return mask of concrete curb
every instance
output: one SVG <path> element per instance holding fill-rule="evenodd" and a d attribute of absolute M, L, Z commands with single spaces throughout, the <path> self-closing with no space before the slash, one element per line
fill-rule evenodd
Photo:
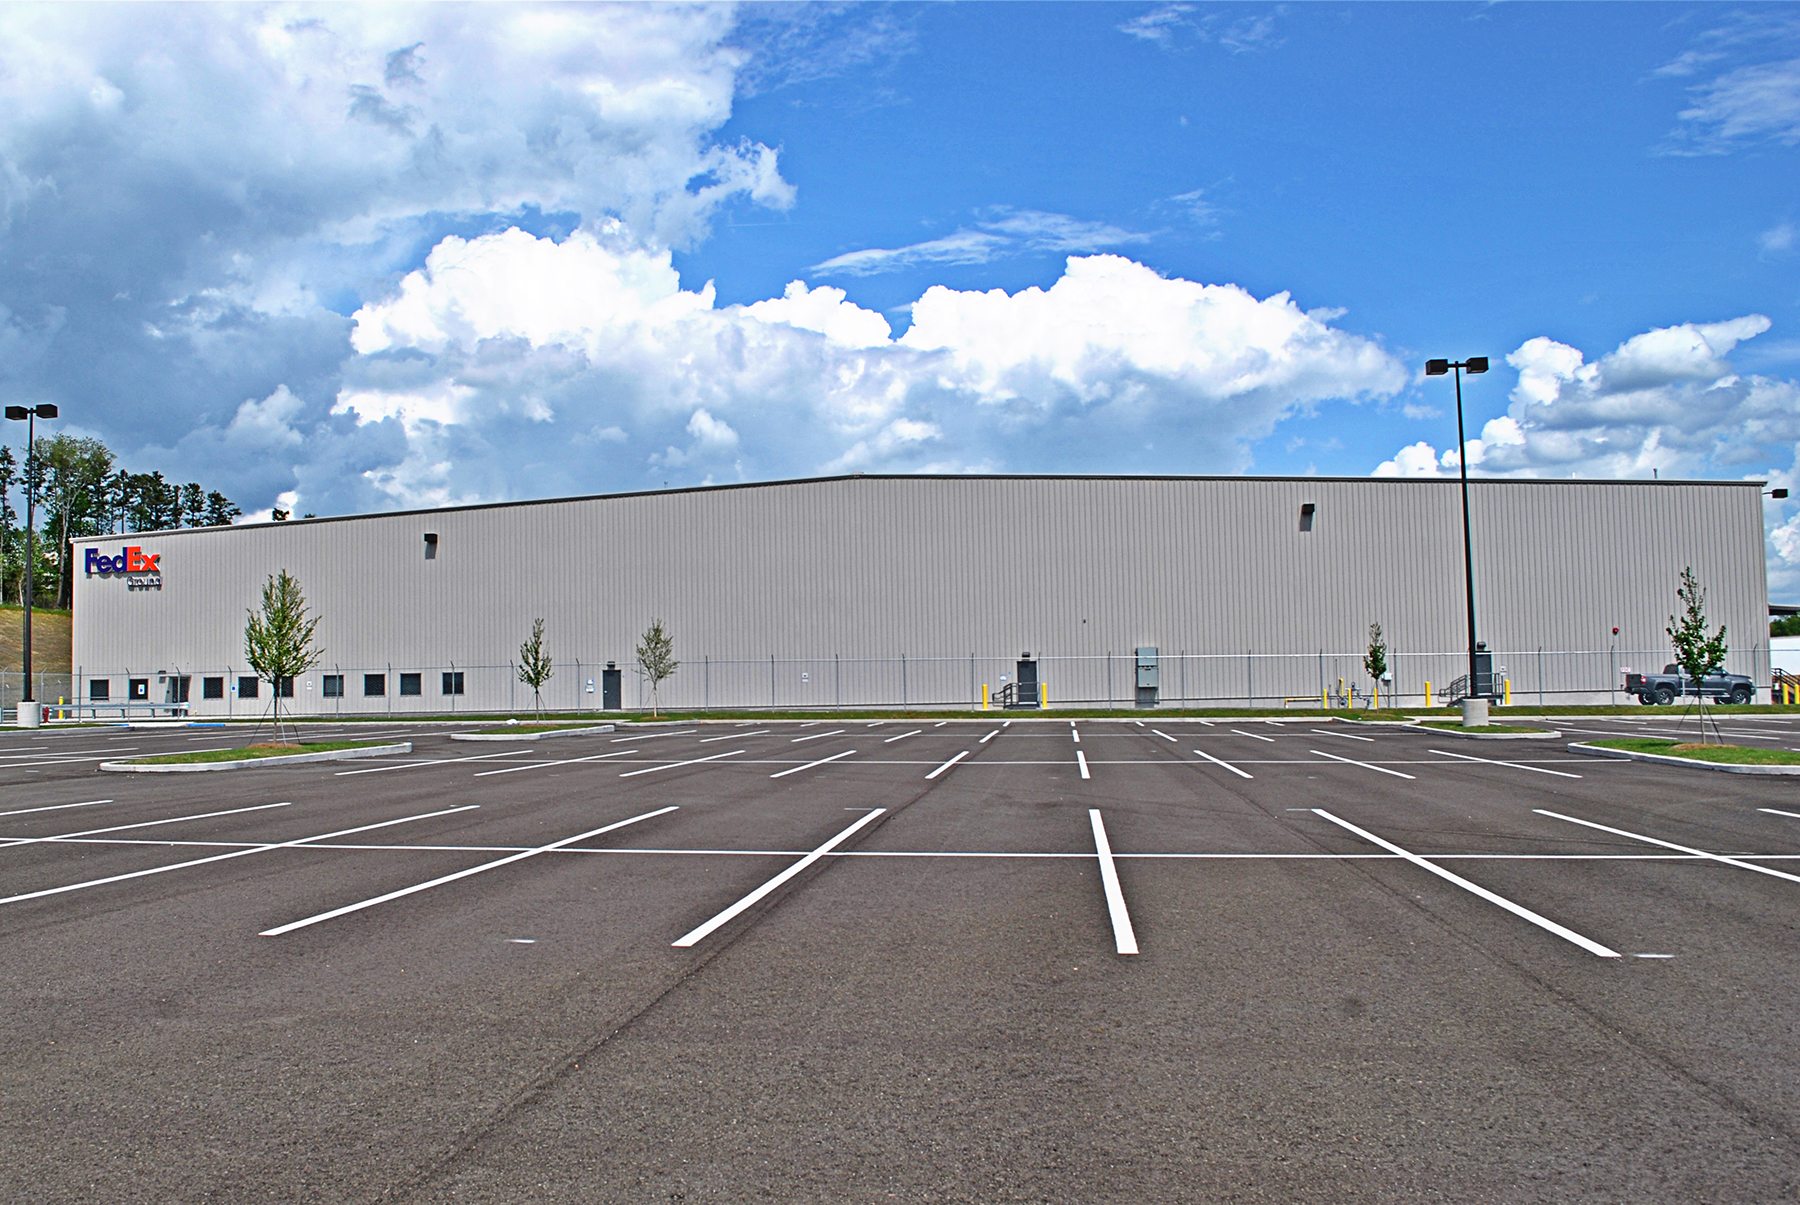
<path fill-rule="evenodd" d="M 240 760 L 186 763 L 135 763 L 127 761 L 100 763 L 99 770 L 109 772 L 145 773 L 173 773 L 230 770 L 344 760 L 409 753 L 413 750 L 410 742 Z"/>
<path fill-rule="evenodd" d="M 535 732 L 505 733 L 452 733 L 449 738 L 454 741 L 483 742 L 508 742 L 531 741 L 569 736 L 609 733 L 616 730 L 615 725 L 609 724 L 577 728 L 569 728 Z"/>
<path fill-rule="evenodd" d="M 1545 730 L 1527 733 L 1507 733 L 1483 732 L 1478 729 L 1467 729 L 1428 727 L 1420 726 L 1417 731 L 1438 735 L 1444 735 L 1464 738 L 1495 741 L 1506 740 L 1541 740 L 1560 739 L 1562 734 L 1556 730 Z"/>
<path fill-rule="evenodd" d="M 1678 766 L 1701 770 L 1761 776 L 1800 776 L 1800 765 L 1749 765 L 1705 762 L 1687 758 L 1600 747 L 1580 742 L 1572 742 L 1567 747 L 1570 751 L 1591 756 Z"/>

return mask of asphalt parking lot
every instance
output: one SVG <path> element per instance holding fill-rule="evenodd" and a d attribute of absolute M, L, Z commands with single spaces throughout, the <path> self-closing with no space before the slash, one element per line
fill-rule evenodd
<path fill-rule="evenodd" d="M 1799 1191 L 1800 791 L 1783 781 L 1576 757 L 1559 742 L 1496 742 L 1336 723 L 1144 718 L 673 725 L 515 745 L 452 742 L 449 727 L 355 726 L 414 742 L 403 758 L 156 777 L 97 773 L 105 758 L 231 743 L 218 729 L 71 729 L 0 733 L 0 939 L 5 949 L 0 1195 L 13 1200 L 1778 1200 Z M 1794 718 L 1735 717 L 1721 723 L 1743 742 L 1800 747 Z M 1559 721 L 1568 737 L 1672 728 L 1675 715 Z"/>

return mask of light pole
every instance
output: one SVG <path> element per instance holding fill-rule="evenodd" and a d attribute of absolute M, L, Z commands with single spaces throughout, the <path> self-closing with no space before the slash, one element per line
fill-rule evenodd
<path fill-rule="evenodd" d="M 1425 368 L 1426 376 L 1439 376 L 1454 371 L 1457 414 L 1459 467 L 1464 540 L 1468 646 L 1468 693 L 1465 697 L 1464 726 L 1485 721 L 1486 699 L 1476 709 L 1467 705 L 1477 694 L 1476 621 L 1466 451 L 1460 381 L 1461 373 L 1466 370 L 1472 375 L 1485 373 L 1489 367 L 1488 357 L 1472 357 L 1464 361 L 1429 359 Z"/>
<path fill-rule="evenodd" d="M 35 418 L 53 419 L 59 415 L 57 405 L 41 403 L 33 407 L 7 405 L 4 412 L 7 419 L 27 422 L 26 492 L 27 496 L 25 573 L 22 593 L 23 613 L 22 646 L 24 682 L 22 698 L 17 711 L 17 719 L 20 726 L 36 727 L 38 719 L 32 683 L 32 632 L 31 628 L 35 561 Z"/>

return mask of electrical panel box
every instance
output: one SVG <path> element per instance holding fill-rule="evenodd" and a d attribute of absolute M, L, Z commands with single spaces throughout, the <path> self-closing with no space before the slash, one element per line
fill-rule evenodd
<path fill-rule="evenodd" d="M 1157 706 L 1159 693 L 1158 648 L 1145 646 L 1135 649 L 1136 706 L 1145 708 Z"/>

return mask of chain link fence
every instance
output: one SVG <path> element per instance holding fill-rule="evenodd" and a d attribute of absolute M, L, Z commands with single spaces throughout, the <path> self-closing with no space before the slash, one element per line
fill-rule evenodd
<path fill-rule="evenodd" d="M 1017 679 L 1017 658 L 972 654 L 960 656 L 700 658 L 685 661 L 655 692 L 658 707 L 673 710 L 836 709 L 883 707 L 974 709 Z M 1197 653 L 1164 650 L 1157 661 L 1159 706 L 1267 708 L 1370 705 L 1377 690 L 1362 668 L 1363 652 Z M 511 663 L 486 665 L 374 666 L 323 665 L 294 682 L 282 710 L 303 716 L 380 714 L 533 713 L 539 706 Z M 217 666 L 144 671 L 126 668 L 34 675 L 35 697 L 63 715 L 96 714 L 185 703 L 193 716 L 252 718 L 268 713 L 271 689 L 244 666 Z M 1497 694 L 1515 705 L 1632 703 L 1621 687 L 1626 669 L 1658 670 L 1669 660 L 1667 650 L 1498 650 L 1491 654 Z M 1044 701 L 1051 707 L 1135 708 L 1138 695 L 1134 651 L 1036 658 Z M 1447 686 L 1467 673 L 1466 650 L 1424 653 L 1389 649 L 1390 680 L 1379 685 L 1382 704 L 1413 708 L 1444 703 Z M 540 694 L 544 712 L 597 711 L 604 705 L 606 661 L 558 661 Z M 1749 675 L 1767 699 L 1768 649 L 1734 652 L 1726 669 Z M 648 710 L 652 701 L 649 683 L 629 666 L 619 666 L 622 707 Z M 22 675 L 0 672 L 0 703 L 11 714 L 22 694 Z"/>

